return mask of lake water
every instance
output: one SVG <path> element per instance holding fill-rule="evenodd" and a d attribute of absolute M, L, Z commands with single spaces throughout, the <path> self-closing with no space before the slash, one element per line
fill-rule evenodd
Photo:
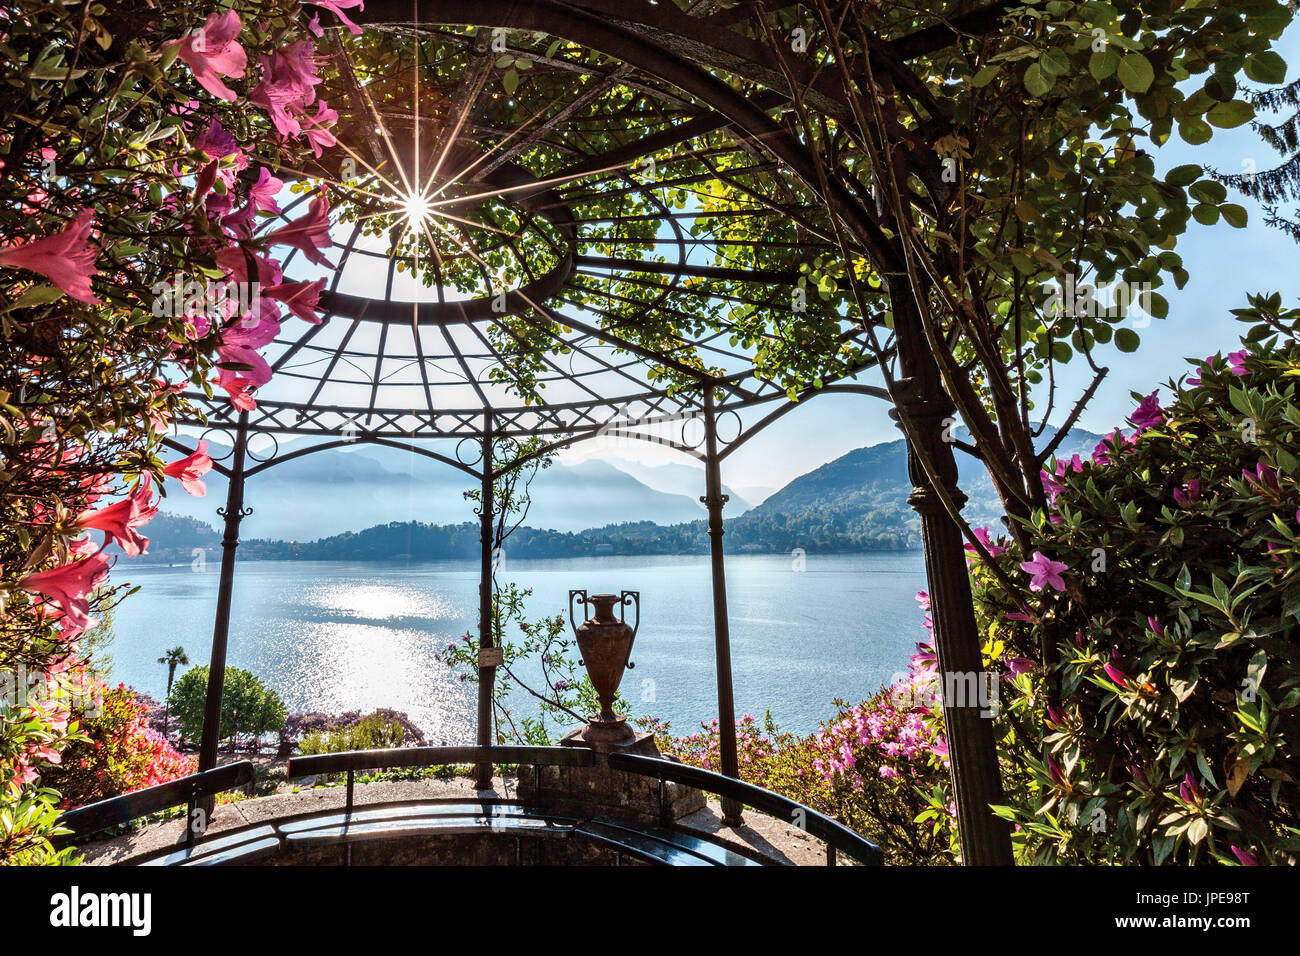
<path fill-rule="evenodd" d="M 228 663 L 254 672 L 281 695 L 290 711 L 390 708 L 407 712 L 433 743 L 472 743 L 475 689 L 433 658 L 435 653 L 476 625 L 478 576 L 470 562 L 386 563 L 249 561 L 237 563 Z M 796 572 L 787 555 L 735 555 L 726 560 L 737 715 L 770 709 L 782 728 L 806 733 L 833 713 L 833 699 L 862 700 L 903 669 L 923 629 L 914 594 L 925 586 L 922 555 L 913 553 L 807 556 L 805 572 Z M 676 732 L 685 733 L 716 714 L 710 575 L 707 556 L 648 556 L 512 561 L 501 578 L 535 590 L 528 604 L 531 619 L 564 612 L 570 587 L 594 593 L 640 590 L 643 620 L 622 690 L 634 704 L 634 714 L 651 713 L 671 721 Z M 183 644 L 193 665 L 209 661 L 219 566 L 210 562 L 204 571 L 133 564 L 124 558 L 112 578 L 142 586 L 116 610 L 113 679 L 163 698 L 167 671 L 156 659 L 168 648 Z"/>

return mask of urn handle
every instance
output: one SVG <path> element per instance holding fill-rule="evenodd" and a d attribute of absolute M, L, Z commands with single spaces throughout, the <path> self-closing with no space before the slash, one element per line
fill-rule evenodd
<path fill-rule="evenodd" d="M 633 604 L 635 611 L 635 622 L 632 627 L 632 636 L 629 646 L 629 655 L 639 627 L 640 610 L 639 601 L 639 591 L 633 591 L 623 590 L 620 596 L 620 619 L 625 624 L 625 608 L 629 603 Z M 629 659 L 627 666 L 628 670 L 634 668 L 634 663 Z"/>
<path fill-rule="evenodd" d="M 588 620 L 589 616 L 587 593 L 585 589 L 571 589 L 569 592 L 569 614 L 571 626 L 576 633 L 578 626 L 574 620 L 574 606 L 575 596 L 577 599 L 577 603 L 583 606 L 584 610 L 584 623 Z"/>

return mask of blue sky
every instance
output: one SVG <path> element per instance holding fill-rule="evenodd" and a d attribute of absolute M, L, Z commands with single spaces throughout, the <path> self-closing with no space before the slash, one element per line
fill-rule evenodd
<path fill-rule="evenodd" d="M 1300 299 L 1300 247 L 1282 233 L 1263 224 L 1261 207 L 1247 198 L 1230 195 L 1229 200 L 1247 207 L 1251 219 L 1244 229 L 1234 229 L 1222 221 L 1209 228 L 1192 221 L 1176 247 L 1191 278 L 1181 291 L 1170 280 L 1159 290 L 1171 303 L 1167 320 L 1156 320 L 1140 332 L 1143 341 L 1137 352 L 1125 354 L 1109 347 L 1100 359 L 1111 371 L 1079 423 L 1097 433 L 1120 425 L 1133 407 L 1130 391 L 1146 392 L 1189 369 L 1184 359 L 1234 350 L 1245 327 L 1231 316 L 1230 309 L 1245 306 L 1247 293 L 1280 292 L 1287 304 Z M 755 497 L 853 449 L 898 437 L 882 403 L 863 397 L 827 396 L 815 399 L 771 427 L 728 460 L 723 477 L 742 494 L 747 490 Z M 1242 171 L 1244 161 L 1254 160 L 1258 169 L 1272 168 L 1280 159 L 1247 124 L 1234 130 L 1216 130 L 1211 142 L 1197 147 L 1186 145 L 1175 133 L 1168 144 L 1154 152 L 1158 171 L 1189 163 L 1206 164 L 1228 173 Z M 1081 393 L 1092 378 L 1086 364 L 1078 360 L 1065 369 L 1057 399 Z M 1297 75 L 1300 70 L 1300 28 L 1292 26 L 1276 48 Z M 1276 119 L 1264 114 L 1260 118 L 1272 123 Z"/>

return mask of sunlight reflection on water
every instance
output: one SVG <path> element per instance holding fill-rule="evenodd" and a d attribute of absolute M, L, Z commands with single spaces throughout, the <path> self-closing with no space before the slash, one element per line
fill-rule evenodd
<path fill-rule="evenodd" d="M 290 711 L 391 708 L 407 712 L 433 743 L 466 743 L 473 739 L 474 688 L 434 657 L 476 625 L 478 575 L 469 561 L 401 565 L 286 561 L 237 564 L 228 664 L 253 671 L 281 695 Z M 807 573 L 792 573 L 788 556 L 730 556 L 727 564 L 737 715 L 771 708 L 783 728 L 806 733 L 833 713 L 832 698 L 863 699 L 906 666 L 908 656 L 923 633 L 913 595 L 925 582 L 920 554 L 809 555 Z M 532 618 L 563 612 L 571 586 L 599 590 L 640 589 L 644 619 L 623 690 L 637 713 L 659 715 L 683 733 L 716 714 L 711 601 L 707 556 L 512 561 L 508 577 L 535 591 L 528 604 Z M 117 610 L 113 678 L 163 698 L 167 670 L 155 661 L 164 649 L 182 643 L 194 665 L 208 661 L 218 574 L 124 563 L 114 573 L 114 584 L 128 580 L 143 587 Z M 530 713 L 526 694 L 519 693 L 518 710 Z"/>

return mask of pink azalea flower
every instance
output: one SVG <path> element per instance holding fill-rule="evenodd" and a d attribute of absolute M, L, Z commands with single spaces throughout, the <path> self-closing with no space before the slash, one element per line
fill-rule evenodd
<path fill-rule="evenodd" d="M 1058 786 L 1066 786 L 1066 779 L 1062 770 L 1059 764 L 1050 754 L 1047 758 L 1047 767 L 1051 780 Z"/>
<path fill-rule="evenodd" d="M 226 101 L 233 101 L 237 95 L 220 80 L 220 76 L 240 78 L 245 75 L 247 60 L 246 53 L 237 40 L 241 27 L 240 16 L 233 10 L 224 14 L 210 13 L 203 28 L 178 40 L 171 41 L 164 46 L 181 45 L 178 57 L 190 67 L 198 83 L 211 94 Z"/>
<path fill-rule="evenodd" d="M 41 274 L 71 297 L 87 304 L 98 305 L 104 304 L 92 294 L 89 279 L 98 273 L 95 264 L 97 250 L 89 240 L 94 214 L 92 209 L 81 209 L 73 221 L 58 233 L 25 243 L 0 247 L 0 266 L 25 269 Z"/>
<path fill-rule="evenodd" d="M 308 0 L 312 5 L 321 7 L 329 10 L 336 14 L 355 36 L 362 34 L 362 29 L 344 14 L 342 10 L 356 8 L 364 11 L 364 0 Z"/>
<path fill-rule="evenodd" d="M 322 317 L 316 313 L 319 299 L 327 280 L 323 277 L 315 281 L 289 282 L 267 288 L 262 291 L 263 296 L 283 302 L 295 315 L 312 324 L 320 324 Z"/>
<path fill-rule="evenodd" d="M 1121 670 L 1112 663 L 1106 663 L 1103 668 L 1108 677 L 1116 684 L 1121 687 L 1128 687 L 1128 678 Z"/>
<path fill-rule="evenodd" d="M 247 368 L 227 369 L 236 373 L 245 384 L 244 388 L 261 386 L 267 383 L 272 376 L 272 370 L 264 358 L 252 347 L 236 344 L 219 346 L 217 353 L 223 364 L 247 366 Z"/>
<path fill-rule="evenodd" d="M 1260 866 L 1258 858 L 1253 854 L 1235 845 L 1231 845 L 1230 850 L 1242 865 L 1247 866 Z"/>
<path fill-rule="evenodd" d="M 1190 773 L 1185 773 L 1184 781 L 1179 784 L 1179 792 L 1180 798 L 1189 803 L 1199 803 L 1201 800 L 1201 791 L 1195 780 L 1190 775 Z"/>
<path fill-rule="evenodd" d="M 79 527 L 104 531 L 106 536 L 105 545 L 115 540 L 128 556 L 138 556 L 148 548 L 149 539 L 140 534 L 137 529 L 150 521 L 157 512 L 157 503 L 151 502 L 152 494 L 150 477 L 146 475 L 136 490 L 123 499 L 97 511 L 84 513 L 78 520 Z"/>
<path fill-rule="evenodd" d="M 1068 565 L 1048 558 L 1039 551 L 1034 551 L 1033 560 L 1020 563 L 1019 567 L 1031 575 L 1030 589 L 1034 591 L 1041 591 L 1046 584 L 1059 591 L 1065 591 L 1065 585 L 1060 573 L 1068 569 Z"/>
<path fill-rule="evenodd" d="M 207 128 L 193 143 L 194 148 L 202 151 L 212 159 L 218 159 L 233 155 L 238 152 L 239 148 L 233 136 L 223 128 L 219 120 L 213 119 Z"/>
<path fill-rule="evenodd" d="M 1194 375 L 1187 378 L 1187 385 L 1198 386 L 1202 385 L 1201 374 L 1202 370 L 1198 369 Z M 1206 371 L 1212 371 L 1214 362 L 1218 356 L 1218 352 L 1213 355 L 1207 356 L 1201 363 Z"/>
<path fill-rule="evenodd" d="M 1022 657 L 1006 658 L 1006 663 L 1011 674 L 1015 676 L 1030 672 L 1033 668 L 1034 662 L 1030 659 Z"/>
<path fill-rule="evenodd" d="M 987 526 L 972 529 L 973 535 L 984 547 L 991 557 L 996 557 L 1005 552 L 1006 548 L 994 543 L 991 538 L 989 528 Z M 963 548 L 969 553 L 974 554 L 978 553 L 974 545 L 970 543 L 966 543 Z"/>
<path fill-rule="evenodd" d="M 321 100 L 317 104 L 317 111 L 314 117 L 304 117 L 306 124 L 303 130 L 303 134 L 313 151 L 314 155 L 318 158 L 322 155 L 323 149 L 334 145 L 338 142 L 328 128 L 338 121 L 338 112 L 327 107 L 326 101 Z"/>
<path fill-rule="evenodd" d="M 1130 418 L 1130 420 L 1140 433 L 1150 428 L 1162 424 L 1165 420 L 1165 416 L 1157 399 L 1158 389 L 1144 398 Z"/>
<path fill-rule="evenodd" d="M 1240 377 L 1250 374 L 1249 370 L 1245 366 L 1245 360 L 1249 355 L 1248 350 L 1244 349 L 1239 351 L 1227 354 L 1227 360 L 1230 372 Z"/>
<path fill-rule="evenodd" d="M 1050 473 L 1046 470 L 1040 470 L 1040 481 L 1043 489 L 1048 498 L 1050 504 L 1054 506 L 1059 495 L 1064 489 L 1064 485 L 1060 482 Z"/>
<path fill-rule="evenodd" d="M 164 469 L 164 474 L 169 477 L 177 478 L 186 492 L 197 497 L 206 496 L 206 487 L 200 478 L 212 469 L 213 461 L 207 454 L 207 441 L 201 440 L 196 451 L 185 457 L 169 464 Z"/>
<path fill-rule="evenodd" d="M 89 616 L 89 595 L 106 578 L 110 562 L 101 552 L 93 556 L 75 561 L 50 570 L 28 575 L 17 582 L 20 588 L 41 594 L 61 608 L 67 621 L 73 625 L 76 634 L 97 622 Z"/>
<path fill-rule="evenodd" d="M 237 245 L 221 250 L 216 257 L 217 264 L 229 273 L 232 281 L 246 284 L 249 280 L 248 266 L 250 258 L 256 271 L 256 281 L 262 286 L 274 286 L 282 281 L 283 275 L 280 263 L 276 260 L 249 252 Z"/>
<path fill-rule="evenodd" d="M 1185 505 L 1191 502 L 1199 500 L 1201 496 L 1201 483 L 1196 479 L 1191 479 L 1186 484 L 1183 489 L 1175 489 L 1173 493 L 1173 497 L 1176 502 L 1181 505 Z"/>
<path fill-rule="evenodd" d="M 1253 474 L 1250 469 L 1243 469 L 1243 475 L 1249 484 L 1262 491 L 1280 491 L 1275 469 L 1263 462 L 1259 462 L 1256 467 Z"/>
<path fill-rule="evenodd" d="M 254 382 L 247 378 L 242 377 L 234 370 L 218 367 L 218 386 L 228 393 L 232 406 L 240 410 L 251 411 L 257 408 L 256 402 L 248 393 L 248 389 L 255 386 Z"/>
<path fill-rule="evenodd" d="M 275 230 L 264 237 L 268 244 L 287 244 L 299 249 L 312 264 L 332 266 L 319 250 L 331 248 L 334 243 L 329 234 L 328 201 L 324 195 L 318 195 L 312 200 L 307 214 Z"/>
<path fill-rule="evenodd" d="M 1162 623 L 1152 616 L 1148 616 L 1147 620 L 1149 629 L 1159 637 L 1163 637 L 1165 633 L 1165 629 Z"/>

